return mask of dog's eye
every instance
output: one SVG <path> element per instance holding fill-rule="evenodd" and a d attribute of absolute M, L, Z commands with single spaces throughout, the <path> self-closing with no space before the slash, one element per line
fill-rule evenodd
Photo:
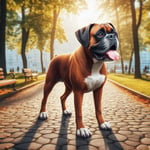
<path fill-rule="evenodd" d="M 105 33 L 101 31 L 97 33 L 96 36 L 97 38 L 101 38 L 105 36 Z"/>

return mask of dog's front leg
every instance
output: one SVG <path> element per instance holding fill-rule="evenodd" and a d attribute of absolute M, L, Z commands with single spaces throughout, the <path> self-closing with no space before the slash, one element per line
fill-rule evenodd
<path fill-rule="evenodd" d="M 77 136 L 86 137 L 87 137 L 91 136 L 91 132 L 86 128 L 85 127 L 82 120 L 82 107 L 83 97 L 83 93 L 79 91 L 75 91 L 74 94 L 75 111 L 76 115 L 76 122 L 77 132 Z"/>
<path fill-rule="evenodd" d="M 103 117 L 102 114 L 102 104 L 101 106 L 102 100 L 102 93 L 103 87 L 99 88 L 95 90 L 94 89 L 93 95 L 94 93 L 94 97 L 95 107 L 96 117 L 101 129 L 107 129 L 105 130 L 110 129 L 111 129 L 111 127 L 109 123 L 110 122 L 105 122 Z"/>

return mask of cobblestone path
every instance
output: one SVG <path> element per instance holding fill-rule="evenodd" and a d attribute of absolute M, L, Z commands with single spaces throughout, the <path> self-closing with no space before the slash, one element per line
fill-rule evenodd
<path fill-rule="evenodd" d="M 85 94 L 84 99 L 83 110 L 84 122 L 87 127 L 89 127 L 92 134 L 91 138 L 85 139 L 76 137 L 75 115 L 74 110 L 73 94 L 69 95 L 67 103 L 68 107 L 73 113 L 71 117 L 66 117 L 62 116 L 61 105 L 59 97 L 63 94 L 64 90 L 63 83 L 58 83 L 54 88 L 48 99 L 48 110 L 49 116 L 48 120 L 44 121 L 38 121 L 37 118 L 39 112 L 41 101 L 42 95 L 43 83 L 27 89 L 11 97 L 6 99 L 0 103 L 0 150 L 6 149 L 15 150 L 77 150 L 144 150 L 150 150 L 150 106 L 137 101 L 136 102 L 136 97 L 123 90 L 111 83 L 107 82 L 104 88 L 103 97 L 103 114 L 106 120 L 110 122 L 112 127 L 112 131 L 107 131 L 99 130 L 95 115 L 94 102 L 92 93 Z"/>

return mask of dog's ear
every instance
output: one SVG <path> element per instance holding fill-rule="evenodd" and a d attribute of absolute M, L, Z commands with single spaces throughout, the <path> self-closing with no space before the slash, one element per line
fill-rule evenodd
<path fill-rule="evenodd" d="M 113 24 L 112 23 L 108 23 L 114 30 L 115 32 L 116 30 Z"/>
<path fill-rule="evenodd" d="M 92 27 L 94 24 L 91 24 L 87 26 L 80 29 L 75 32 L 75 34 L 78 40 L 84 48 L 87 48 L 89 44 L 89 37 L 90 31 Z"/>

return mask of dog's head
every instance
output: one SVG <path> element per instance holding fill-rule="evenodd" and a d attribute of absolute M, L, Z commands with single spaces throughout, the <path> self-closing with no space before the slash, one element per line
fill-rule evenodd
<path fill-rule="evenodd" d="M 119 44 L 118 40 L 118 36 L 115 27 L 110 23 L 106 24 L 90 24 L 89 26 L 83 27 L 83 28 L 76 31 L 75 33 L 78 40 L 85 49 L 89 51 L 87 51 L 92 57 L 98 61 L 106 61 L 117 60 L 119 59 L 119 55 L 116 50 L 117 50 Z"/>

